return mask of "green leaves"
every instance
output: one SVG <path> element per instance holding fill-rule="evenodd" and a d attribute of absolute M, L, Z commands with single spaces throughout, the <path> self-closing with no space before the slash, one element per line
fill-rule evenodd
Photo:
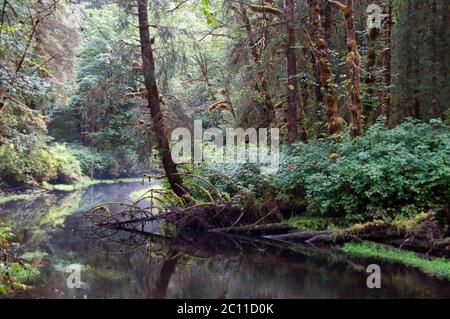
<path fill-rule="evenodd" d="M 198 9 L 199 7 L 200 12 L 202 12 L 206 18 L 208 25 L 213 26 L 213 27 L 217 25 L 217 23 L 215 19 L 214 18 L 214 13 L 211 8 L 211 1 L 209 0 L 199 0 Z"/>
<path fill-rule="evenodd" d="M 296 145 L 290 152 L 284 152 L 280 171 L 273 181 L 281 191 L 290 194 L 294 197 L 306 197 L 308 202 L 308 210 L 312 213 L 327 215 L 344 215 L 351 219 L 366 220 L 384 216 L 387 211 L 394 210 L 398 212 L 409 205 L 414 205 L 417 211 L 444 204 L 449 201 L 450 177 L 450 169 L 448 163 L 450 156 L 450 131 L 448 126 L 407 121 L 393 130 L 386 130 L 382 124 L 377 124 L 370 128 L 366 136 L 350 142 L 345 142 L 339 145 L 332 145 L 325 140 L 314 141 L 307 145 L 303 144 Z M 333 163 L 327 156 L 333 152 L 337 153 L 340 157 Z"/>
<path fill-rule="evenodd" d="M 306 199 L 308 212 L 312 215 L 335 217 L 344 217 L 347 222 L 362 222 L 377 219 L 394 218 L 397 213 L 407 216 L 435 207 L 446 205 L 450 200 L 450 128 L 440 122 L 430 124 L 409 120 L 394 129 L 388 131 L 382 123 L 377 123 L 369 129 L 366 135 L 352 141 L 346 140 L 338 144 L 330 138 L 314 140 L 307 144 L 299 143 L 283 149 L 281 153 L 280 168 L 277 174 L 269 177 L 261 175 L 256 164 L 244 164 L 234 165 L 207 163 L 203 165 L 204 171 L 220 171 L 229 177 L 237 187 L 251 191 L 256 198 L 266 200 L 269 194 L 275 193 L 279 201 L 293 203 Z M 233 195 L 237 191 L 230 182 L 219 176 L 212 176 L 209 181 L 221 191 Z"/>

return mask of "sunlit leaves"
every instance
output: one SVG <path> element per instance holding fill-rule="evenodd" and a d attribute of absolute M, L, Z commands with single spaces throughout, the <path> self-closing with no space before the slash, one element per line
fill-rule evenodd
<path fill-rule="evenodd" d="M 208 25 L 212 26 L 216 26 L 217 22 L 214 18 L 214 12 L 212 9 L 212 5 L 210 0 L 199 0 L 198 7 L 199 10 L 203 13 L 206 18 Z"/>

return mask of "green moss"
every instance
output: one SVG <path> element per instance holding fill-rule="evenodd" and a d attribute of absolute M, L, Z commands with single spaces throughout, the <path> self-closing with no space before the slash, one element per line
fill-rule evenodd
<path fill-rule="evenodd" d="M 8 288 L 4 285 L 0 283 L 0 296 L 5 294 L 8 293 Z"/>
<path fill-rule="evenodd" d="M 296 228 L 301 231 L 315 231 L 324 230 L 335 227 L 339 225 L 340 226 L 339 220 L 332 218 L 319 217 L 307 216 L 297 216 L 290 218 L 287 222 L 288 224 Z"/>
<path fill-rule="evenodd" d="M 31 199 L 33 196 L 30 194 L 17 194 L 15 195 L 0 195 L 0 204 L 3 204 L 7 202 L 14 201 L 22 200 L 26 201 Z"/>
<path fill-rule="evenodd" d="M 28 284 L 41 273 L 35 266 L 40 263 L 38 259 L 43 257 L 45 254 L 37 251 L 35 252 L 26 253 L 21 257 L 29 257 L 27 258 L 23 258 L 23 261 L 17 262 L 16 259 L 8 258 L 12 253 L 8 251 L 17 244 L 10 239 L 14 236 L 10 232 L 10 227 L 5 227 L 0 225 L 0 249 L 1 247 L 0 254 L 0 296 L 11 293 L 13 290 L 11 286 L 15 289 L 27 289 L 29 288 Z M 37 263 L 35 264 L 31 261 L 37 261 Z M 3 254 L 3 250 L 8 253 Z"/>
<path fill-rule="evenodd" d="M 4 280 L 0 285 L 0 296 L 3 294 L 8 294 L 12 291 L 10 287 L 11 283 L 14 289 L 26 289 L 30 288 L 29 283 L 40 274 L 39 270 L 37 268 L 30 265 L 21 265 L 15 262 L 13 263 L 9 263 L 0 267 L 0 278 L 4 278 L 8 272 L 11 282 Z"/>
<path fill-rule="evenodd" d="M 34 251 L 32 252 L 27 252 L 25 253 L 21 256 L 19 257 L 23 260 L 27 260 L 30 261 L 36 259 L 41 259 L 49 254 L 39 251 Z"/>
<path fill-rule="evenodd" d="M 389 262 L 407 265 L 418 269 L 430 275 L 450 279 L 450 260 L 444 258 L 426 259 L 420 257 L 412 252 L 407 252 L 392 248 L 392 249 L 384 247 L 371 243 L 364 243 L 358 244 L 348 243 L 339 249 L 344 252 L 355 257 L 374 258 Z"/>
<path fill-rule="evenodd" d="M 89 276 L 95 279 L 102 280 L 121 280 L 126 277 L 126 274 L 121 272 L 121 271 L 114 269 L 93 267 L 89 265 L 88 265 L 83 269 L 87 276 Z"/>

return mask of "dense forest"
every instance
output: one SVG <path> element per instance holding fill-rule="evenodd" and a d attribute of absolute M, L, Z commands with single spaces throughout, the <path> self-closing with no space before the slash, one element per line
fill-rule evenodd
<path fill-rule="evenodd" d="M 142 179 L 144 189 L 119 208 L 115 199 L 91 203 L 84 211 L 91 224 L 132 234 L 148 222 L 159 224 L 157 231 L 149 233 L 167 241 L 176 238 L 191 246 L 204 233 L 227 234 L 293 244 L 305 243 L 337 247 L 343 254 L 369 256 L 405 263 L 438 277 L 450 279 L 450 99 L 450 2 L 446 0 L 121 0 L 0 0 L 0 203 L 25 202 L 56 192 L 79 190 L 97 184 Z M 224 135 L 230 129 L 244 129 L 244 158 L 251 158 L 256 146 L 251 132 L 263 131 L 272 149 L 268 158 L 278 163 L 276 173 L 265 173 L 265 163 L 247 161 L 211 161 L 213 151 L 207 142 L 188 144 L 187 159 L 180 162 L 173 150 L 178 145 L 173 132 L 181 128 L 195 136 L 195 123 L 201 120 L 200 131 L 214 131 L 224 145 L 236 139 Z M 0 295 L 25 285 L 21 268 L 7 270 L 8 263 L 40 270 L 35 260 L 21 261 L 20 241 L 13 237 L 15 227 L 1 217 L 9 208 L 0 206 L 0 257 L 7 262 L 0 267 Z"/>

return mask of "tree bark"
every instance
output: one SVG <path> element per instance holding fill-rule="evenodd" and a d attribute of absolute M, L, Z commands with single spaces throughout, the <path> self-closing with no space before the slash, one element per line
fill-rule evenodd
<path fill-rule="evenodd" d="M 354 0 L 347 0 L 347 10 L 345 15 L 347 27 L 347 49 L 348 51 L 347 60 L 350 76 L 350 82 L 348 90 L 349 94 L 348 108 L 350 112 L 351 118 L 349 128 L 350 136 L 353 137 L 359 136 L 363 134 L 361 115 L 362 111 L 361 98 L 361 91 L 360 68 L 361 63 L 356 40 L 356 34 L 354 16 Z"/>
<path fill-rule="evenodd" d="M 391 47 L 392 23 L 392 5 L 391 0 L 387 0 L 386 4 L 383 8 L 383 12 L 385 16 L 382 23 L 383 29 L 383 35 L 385 44 L 383 58 L 383 79 L 382 102 L 382 112 L 386 117 L 388 126 L 392 128 L 393 122 L 392 118 L 391 99 L 391 89 L 390 91 L 391 83 Z"/>
<path fill-rule="evenodd" d="M 147 0 L 138 0 L 138 11 L 140 38 L 143 66 L 144 84 L 148 93 L 147 95 L 148 105 L 152 119 L 155 136 L 157 141 L 157 145 L 165 172 L 172 189 L 177 196 L 182 197 L 186 193 L 183 187 L 181 178 L 177 171 L 177 167 L 172 158 L 168 139 L 165 134 L 163 116 L 160 104 L 159 95 L 155 74 L 155 67 L 152 47 L 150 42 L 148 18 Z"/>
<path fill-rule="evenodd" d="M 251 54 L 255 63 L 257 69 L 258 67 L 257 75 L 259 82 L 258 86 L 258 90 L 261 94 L 263 96 L 265 108 L 267 125 L 270 126 L 273 121 L 274 113 L 274 107 L 271 96 L 270 92 L 269 85 L 262 63 L 262 59 L 257 47 L 258 46 L 254 39 L 254 32 L 247 14 L 247 11 L 244 5 L 241 2 L 240 10 L 237 10 L 234 6 L 233 8 L 242 18 L 248 37 L 251 50 Z"/>
<path fill-rule="evenodd" d="M 294 0 L 284 0 L 284 11 L 286 24 L 287 34 L 286 38 L 287 42 L 286 47 L 286 57 L 287 87 L 287 107 L 286 112 L 288 127 L 287 141 L 290 144 L 299 139 L 299 113 L 304 114 L 300 99 L 298 82 L 296 77 L 297 71 L 297 61 L 295 49 L 296 37 L 294 23 L 294 17 L 295 7 Z M 307 134 L 302 134 L 302 139 L 306 139 L 305 136 Z"/>
<path fill-rule="evenodd" d="M 310 8 L 310 16 L 313 33 L 313 38 L 315 43 L 315 47 L 318 65 L 320 84 L 324 91 L 325 95 L 326 111 L 327 115 L 328 131 L 330 135 L 342 132 L 342 127 L 343 119 L 339 116 L 338 101 L 338 97 L 333 87 L 332 73 L 331 73 L 329 57 L 327 49 L 327 43 L 325 39 L 325 33 L 321 23 L 320 8 L 319 4 L 317 0 L 307 0 Z"/>
<path fill-rule="evenodd" d="M 380 30 L 376 27 L 368 30 L 367 58 L 366 67 L 366 74 L 365 78 L 366 90 L 366 101 L 367 109 L 365 110 L 367 118 L 366 123 L 365 122 L 366 127 L 370 126 L 374 121 L 377 114 L 377 110 L 379 109 L 378 101 L 376 91 L 376 86 L 379 82 L 377 76 L 377 68 L 378 52 L 380 48 L 378 44 L 379 42 Z"/>
<path fill-rule="evenodd" d="M 432 108 L 432 116 L 435 118 L 441 118 L 443 117 L 439 103 L 438 98 L 438 67 L 439 61 L 438 57 L 437 42 L 439 36 L 438 34 L 437 23 L 438 17 L 437 2 L 436 0 L 432 0 L 430 4 L 431 17 L 430 26 L 430 34 L 431 32 L 430 40 L 430 44 L 432 56 L 432 79 L 431 88 L 432 100 L 431 104 Z"/>
<path fill-rule="evenodd" d="M 345 4 L 338 1 L 329 0 L 340 9 L 344 16 L 346 24 L 347 42 L 347 55 L 346 59 L 349 75 L 349 82 L 347 83 L 348 109 L 350 114 L 349 133 L 352 138 L 363 135 L 361 115 L 362 115 L 361 92 L 361 80 L 360 76 L 361 64 L 361 59 L 358 51 L 356 37 L 355 21 L 354 0 L 346 0 Z"/>
<path fill-rule="evenodd" d="M 327 45 L 331 45 L 332 43 L 332 7 L 330 2 L 326 1 L 325 2 L 325 7 L 323 8 L 323 12 L 321 16 L 323 20 L 323 24 L 322 22 L 321 24 L 324 30 L 324 35 Z"/>

